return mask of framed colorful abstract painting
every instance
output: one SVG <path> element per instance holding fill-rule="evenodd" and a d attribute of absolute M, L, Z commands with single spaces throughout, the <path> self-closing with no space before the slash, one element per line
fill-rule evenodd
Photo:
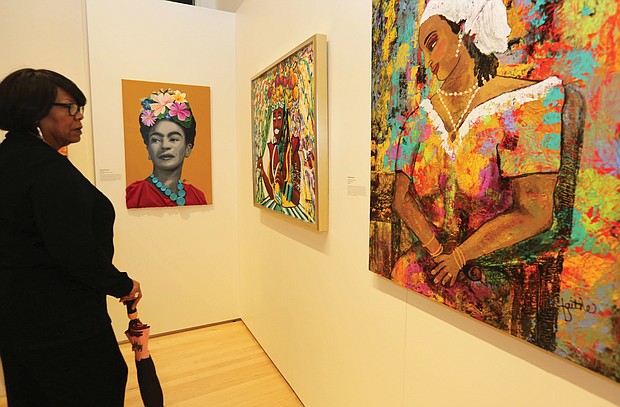
<path fill-rule="evenodd" d="M 290 220 L 318 231 L 327 231 L 328 158 L 327 139 L 327 82 L 326 39 L 324 35 L 316 34 L 251 79 L 252 120 L 253 186 L 254 205 L 281 215 Z"/>
<path fill-rule="evenodd" d="M 210 88 L 206 86 L 187 85 L 122 79 L 123 107 L 123 120 L 125 136 L 126 190 L 126 208 L 174 207 L 212 204 L 211 157 Z"/>
<path fill-rule="evenodd" d="M 619 139 L 620 76 L 616 45 L 619 39 L 617 1 L 579 2 L 564 0 L 373 0 L 372 63 L 372 123 L 370 237 L 370 270 L 416 292 L 610 378 L 620 382 L 620 218 Z"/>

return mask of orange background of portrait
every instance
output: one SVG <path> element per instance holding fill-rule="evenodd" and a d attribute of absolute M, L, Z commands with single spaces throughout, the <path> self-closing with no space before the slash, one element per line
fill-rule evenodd
<path fill-rule="evenodd" d="M 205 195 L 208 204 L 212 204 L 211 138 L 210 95 L 210 87 L 159 82 L 148 82 L 122 79 L 122 98 L 125 154 L 126 176 L 126 185 L 147 178 L 153 171 L 152 163 L 148 158 L 147 151 L 140 132 L 139 119 L 141 107 L 141 99 L 162 88 L 176 90 L 186 94 L 186 100 L 188 101 L 196 121 L 196 131 L 195 144 L 189 157 L 185 159 L 182 172 L 182 178 L 202 191 Z"/>

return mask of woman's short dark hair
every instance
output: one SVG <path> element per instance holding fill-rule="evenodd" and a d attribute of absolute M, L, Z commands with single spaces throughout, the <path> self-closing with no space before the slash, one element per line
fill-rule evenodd
<path fill-rule="evenodd" d="M 56 99 L 59 87 L 71 95 L 79 106 L 85 106 L 86 98 L 84 94 L 74 82 L 59 73 L 50 70 L 26 68 L 10 73 L 0 84 L 0 129 L 12 131 L 36 132 L 37 122 L 48 114 Z"/>

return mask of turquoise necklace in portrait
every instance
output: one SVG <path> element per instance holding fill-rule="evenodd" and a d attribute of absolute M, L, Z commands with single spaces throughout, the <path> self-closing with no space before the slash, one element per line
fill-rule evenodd
<path fill-rule="evenodd" d="M 175 193 L 167 187 L 156 177 L 155 177 L 153 173 L 149 176 L 151 182 L 165 195 L 173 202 L 174 202 L 179 206 L 184 206 L 186 201 L 185 198 L 186 194 L 183 183 L 181 179 L 179 179 L 177 186 L 178 193 Z"/>

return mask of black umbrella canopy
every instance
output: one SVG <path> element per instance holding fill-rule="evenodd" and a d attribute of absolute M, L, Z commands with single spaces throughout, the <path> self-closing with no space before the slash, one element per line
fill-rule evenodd
<path fill-rule="evenodd" d="M 124 332 L 132 345 L 132 349 L 135 354 L 135 359 L 140 393 L 145 407 L 163 407 L 163 393 L 152 358 L 148 349 L 148 342 L 150 331 L 150 326 L 141 322 L 138 317 L 137 309 L 133 307 L 133 302 L 131 301 L 126 303 L 128 315 L 130 319 L 128 329 Z"/>

